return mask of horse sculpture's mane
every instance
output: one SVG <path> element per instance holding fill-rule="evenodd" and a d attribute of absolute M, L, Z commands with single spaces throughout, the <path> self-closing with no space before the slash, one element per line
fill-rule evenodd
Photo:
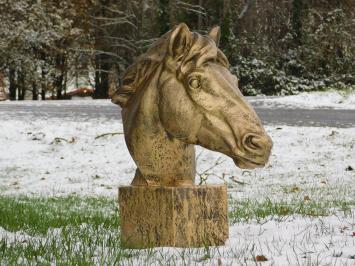
<path fill-rule="evenodd" d="M 119 87 L 115 94 L 116 101 L 119 98 L 119 104 L 123 107 L 127 104 L 132 96 L 134 96 L 137 90 L 143 87 L 143 85 L 151 76 L 166 57 L 169 41 L 172 31 L 170 31 L 161 37 L 149 48 L 147 52 L 138 57 L 135 61 L 125 72 L 123 78 L 122 86 Z M 179 64 L 176 67 L 178 76 L 188 73 L 192 70 L 197 68 L 208 61 L 214 61 L 226 67 L 229 66 L 228 60 L 221 50 L 217 46 L 215 42 L 208 36 L 204 36 L 193 32 L 192 34 L 192 41 L 179 60 Z"/>

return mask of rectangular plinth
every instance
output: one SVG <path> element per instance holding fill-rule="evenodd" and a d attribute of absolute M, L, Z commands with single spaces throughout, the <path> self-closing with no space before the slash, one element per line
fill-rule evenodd
<path fill-rule="evenodd" d="M 227 188 L 223 185 L 207 185 L 203 186 L 177 187 L 151 187 L 135 186 L 119 187 L 119 202 L 121 226 L 121 237 L 122 245 L 127 248 L 140 248 L 164 246 L 181 247 L 198 247 L 219 245 L 223 245 L 228 237 L 227 198 Z"/>
<path fill-rule="evenodd" d="M 219 245 L 223 245 L 228 237 L 227 200 L 227 193 L 226 186 L 222 185 L 206 185 L 202 186 L 174 187 L 127 186 L 119 188 L 119 201 L 121 228 L 121 236 L 122 246 L 128 248 L 140 248 L 164 246 L 183 247 L 198 247 Z"/>

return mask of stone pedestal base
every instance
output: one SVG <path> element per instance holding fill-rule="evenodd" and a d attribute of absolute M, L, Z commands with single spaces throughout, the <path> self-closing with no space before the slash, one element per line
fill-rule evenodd
<path fill-rule="evenodd" d="M 227 193 L 226 186 L 222 185 L 205 185 L 203 186 L 175 187 L 163 187 L 129 186 L 119 188 L 119 203 L 121 227 L 121 236 L 122 246 L 128 248 L 142 248 L 163 246 L 184 247 L 199 247 L 215 245 L 223 245 L 228 237 L 227 200 Z"/>

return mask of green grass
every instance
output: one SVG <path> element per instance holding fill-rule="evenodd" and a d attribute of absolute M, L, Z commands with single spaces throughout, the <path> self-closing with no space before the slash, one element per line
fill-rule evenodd
<path fill-rule="evenodd" d="M 351 207 L 355 206 L 355 200 L 328 200 L 324 199 L 320 200 L 307 200 L 294 198 L 293 200 L 275 202 L 268 199 L 262 201 L 252 200 L 248 200 L 238 201 L 234 200 L 229 204 L 230 208 L 229 215 L 230 223 L 233 224 L 241 222 L 245 222 L 254 219 L 259 222 L 263 222 L 263 219 L 271 217 L 283 217 L 292 215 L 313 216 L 326 216 L 334 214 L 338 211 L 342 211 L 344 215 L 351 214 Z"/>
<path fill-rule="evenodd" d="M 104 259 L 106 251 L 98 247 L 104 247 L 110 250 L 115 250 L 114 256 L 110 256 L 112 263 L 116 264 L 121 258 L 126 256 L 125 251 L 120 249 L 119 220 L 117 209 L 117 205 L 113 199 L 81 197 L 73 196 L 49 198 L 27 197 L 18 197 L 0 196 L 0 226 L 6 230 L 12 232 L 22 231 L 28 236 L 24 238 L 20 237 L 10 242 L 7 238 L 0 239 L 0 265 L 5 264 L 13 265 L 18 264 L 18 260 L 21 258 L 24 264 L 35 264 L 48 265 L 50 261 L 55 261 L 59 265 L 92 265 L 96 253 Z"/>
<path fill-rule="evenodd" d="M 0 226 L 9 232 L 22 232 L 24 236 L 18 233 L 16 240 L 11 236 L 0 238 L 0 265 L 49 265 L 53 262 L 57 265 L 114 265 L 129 264 L 150 265 L 154 263 L 160 265 L 175 265 L 178 260 L 190 265 L 203 261 L 207 263 L 212 261 L 219 251 L 213 251 L 202 249 L 184 249 L 176 253 L 168 254 L 158 249 L 134 250 L 121 249 L 120 241 L 118 210 L 114 199 L 71 196 L 49 198 L 0 196 Z M 342 200 L 329 201 L 325 200 L 305 200 L 296 199 L 289 201 L 274 202 L 268 199 L 263 201 L 249 200 L 240 201 L 230 200 L 229 204 L 230 208 L 229 216 L 231 224 L 251 221 L 263 222 L 267 219 L 275 219 L 296 214 L 311 216 L 324 216 L 340 210 L 351 213 L 351 209 L 355 204 L 355 200 L 346 201 Z"/>
<path fill-rule="evenodd" d="M 50 228 L 58 228 L 70 225 L 77 226 L 86 223 L 95 226 L 102 226 L 105 228 L 113 227 L 118 228 L 118 224 L 117 205 L 113 199 L 103 198 L 82 198 L 75 196 L 47 198 L 29 197 L 18 197 L 0 196 L 0 226 L 9 231 L 14 231 L 23 230 L 30 234 L 38 234 L 45 235 Z"/>
<path fill-rule="evenodd" d="M 105 229 L 104 227 L 96 227 L 89 224 L 84 226 L 66 226 L 57 231 L 53 230 L 48 232 L 45 238 L 34 237 L 9 241 L 5 239 L 0 240 L 0 265 L 13 265 L 17 264 L 20 258 L 25 264 L 42 265 L 49 265 L 51 261 L 59 265 L 92 265 L 93 263 L 100 264 L 102 260 L 107 264 L 114 265 L 118 265 L 122 259 L 136 256 L 135 251 L 126 251 L 120 248 L 120 237 L 118 232 L 118 228 Z"/>

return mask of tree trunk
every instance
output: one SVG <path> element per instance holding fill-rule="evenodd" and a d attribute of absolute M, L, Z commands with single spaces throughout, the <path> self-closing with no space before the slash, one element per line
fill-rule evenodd
<path fill-rule="evenodd" d="M 24 100 L 25 98 L 26 87 L 25 84 L 25 75 L 22 71 L 18 71 L 17 74 L 17 82 L 18 96 L 18 100 Z"/>
<path fill-rule="evenodd" d="M 60 74 L 55 80 L 54 85 L 55 91 L 56 89 L 57 99 L 59 100 L 63 98 L 64 86 L 65 65 L 65 59 L 64 55 L 58 55 L 56 59 L 56 68 L 60 70 Z"/>
<path fill-rule="evenodd" d="M 45 70 L 42 69 L 41 78 L 41 100 L 45 100 L 45 96 L 47 88 L 46 89 L 45 77 L 46 79 L 46 74 Z"/>
<path fill-rule="evenodd" d="M 221 26 L 221 46 L 223 46 L 227 44 L 229 40 L 231 33 L 231 17 L 230 4 L 230 0 L 224 0 L 223 3 L 223 14 Z"/>
<path fill-rule="evenodd" d="M 42 101 L 46 100 L 45 95 L 45 90 L 41 89 L 41 100 L 44 100 Z"/>
<path fill-rule="evenodd" d="M 64 92 L 64 98 L 67 99 L 67 82 L 68 74 L 66 70 L 65 70 L 63 74 L 64 77 L 63 84 L 62 88 Z"/>
<path fill-rule="evenodd" d="M 170 23 L 169 12 L 169 0 L 159 0 L 158 7 L 158 9 L 159 15 L 157 16 L 158 20 L 159 27 L 160 32 L 159 36 L 167 32 L 170 28 L 169 21 Z"/>
<path fill-rule="evenodd" d="M 108 98 L 109 80 L 109 76 L 110 64 L 106 61 L 108 61 L 107 55 L 100 54 L 96 56 L 96 62 L 95 81 L 95 85 L 94 98 L 97 99 L 104 99 Z"/>
<path fill-rule="evenodd" d="M 32 85 L 32 100 L 38 100 L 38 90 L 36 82 L 34 81 Z"/>
<path fill-rule="evenodd" d="M 62 74 L 58 77 L 57 78 L 54 85 L 56 89 L 56 95 L 58 100 L 62 99 L 62 88 L 63 76 Z"/>
<path fill-rule="evenodd" d="M 293 39 L 296 45 L 301 45 L 303 42 L 303 37 L 304 39 L 303 32 L 303 25 L 306 12 L 306 4 L 305 0 L 293 0 L 292 5 L 292 15 L 291 20 L 293 31 Z"/>
<path fill-rule="evenodd" d="M 9 70 L 9 84 L 10 100 L 12 101 L 16 100 L 17 96 L 16 89 L 17 91 L 16 81 L 16 77 L 15 79 L 16 73 L 15 69 L 11 68 Z"/>

